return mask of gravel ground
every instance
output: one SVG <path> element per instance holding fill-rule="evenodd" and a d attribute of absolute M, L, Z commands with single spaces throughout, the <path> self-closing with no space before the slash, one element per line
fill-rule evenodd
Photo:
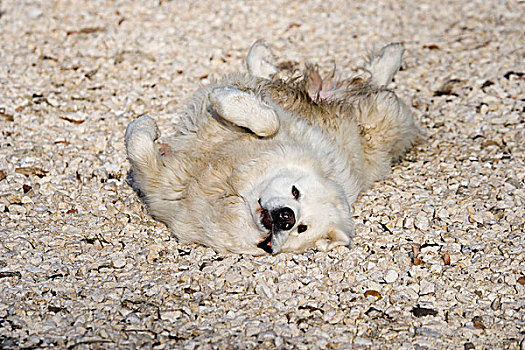
<path fill-rule="evenodd" d="M 509 349 L 525 349 L 525 130 L 525 38 L 525 2 L 488 0 L 462 1 L 251 1 L 223 2 L 96 0 L 3 0 L 0 9 L 0 348 L 236 348 Z M 220 255 L 205 247 L 178 244 L 163 225 L 152 220 L 126 181 L 128 167 L 122 135 L 128 122 L 145 112 L 155 117 L 166 136 L 180 103 L 214 75 L 244 69 L 243 59 L 251 43 L 260 37 L 269 41 L 280 57 L 298 62 L 310 59 L 329 69 L 334 58 L 349 73 L 365 52 L 395 40 L 406 43 L 405 63 L 396 78 L 397 91 L 413 108 L 429 137 L 393 169 L 392 175 L 362 195 L 354 206 L 357 235 L 351 250 L 343 247 L 327 253 L 283 254 L 265 257 Z"/>

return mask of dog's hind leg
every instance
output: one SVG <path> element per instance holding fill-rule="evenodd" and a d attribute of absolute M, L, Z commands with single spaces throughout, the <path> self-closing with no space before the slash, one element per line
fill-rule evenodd
<path fill-rule="evenodd" d="M 359 113 L 359 122 L 361 130 L 362 142 L 366 165 L 366 170 L 371 181 L 375 181 L 380 179 L 389 173 L 392 161 L 396 160 L 400 157 L 413 145 L 417 138 L 422 137 L 422 131 L 415 121 L 413 115 L 407 106 L 392 91 L 384 90 L 376 93 L 360 102 Z"/>
<path fill-rule="evenodd" d="M 382 48 L 378 54 L 371 54 L 364 68 L 371 73 L 373 83 L 379 86 L 385 86 L 392 82 L 395 75 L 399 70 L 401 66 L 403 53 L 404 53 L 404 47 L 402 43 L 392 43 Z"/>
<path fill-rule="evenodd" d="M 392 162 L 402 156 L 417 139 L 422 136 L 422 129 L 417 125 L 409 108 L 398 97 L 394 92 L 385 89 L 398 71 L 401 66 L 404 49 L 402 43 L 394 43 L 386 46 L 376 55 L 371 55 L 367 64 L 364 68 L 371 73 L 371 93 L 362 97 L 358 104 L 358 122 L 361 128 L 362 142 L 369 179 L 373 181 L 380 179 L 388 173 Z"/>

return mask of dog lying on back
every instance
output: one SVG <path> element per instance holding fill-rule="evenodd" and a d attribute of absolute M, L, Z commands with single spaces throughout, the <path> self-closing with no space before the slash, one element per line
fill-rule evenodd
<path fill-rule="evenodd" d="M 369 59 L 365 67 L 366 73 L 344 80 L 322 79 L 315 67 L 309 65 L 299 77 L 292 73 L 290 78 L 279 78 L 283 73 L 267 59 L 270 55 L 269 48 L 259 40 L 252 47 L 247 57 L 248 73 L 231 74 L 200 89 L 180 112 L 175 135 L 167 144 L 159 145 L 155 143 L 160 134 L 155 121 L 147 116 L 138 117 L 128 125 L 125 136 L 128 157 L 131 164 L 134 184 L 143 195 L 150 213 L 157 219 L 166 224 L 181 243 L 193 242 L 212 247 L 217 251 L 254 254 L 300 252 L 310 248 L 326 251 L 340 245 L 349 246 L 354 230 L 351 207 L 360 192 L 389 173 L 392 162 L 404 154 L 420 134 L 420 130 L 407 106 L 392 91 L 385 89 L 400 68 L 404 49 L 402 44 L 390 44 Z"/>

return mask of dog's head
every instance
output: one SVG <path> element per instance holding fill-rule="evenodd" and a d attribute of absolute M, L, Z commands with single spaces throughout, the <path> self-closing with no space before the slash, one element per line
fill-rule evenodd
<path fill-rule="evenodd" d="M 310 169 L 306 169 L 299 167 L 286 167 L 269 175 L 256 189 L 256 203 L 253 207 L 253 219 L 260 230 L 262 238 L 257 246 L 266 252 L 272 254 L 289 251 L 298 252 L 315 247 L 323 251 L 327 251 L 338 245 L 349 245 L 351 236 L 354 229 L 350 209 L 342 190 L 336 183 Z"/>

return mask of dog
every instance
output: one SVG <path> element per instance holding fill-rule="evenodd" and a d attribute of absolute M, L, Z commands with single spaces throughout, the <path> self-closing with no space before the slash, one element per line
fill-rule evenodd
<path fill-rule="evenodd" d="M 361 73 L 344 80 L 334 79 L 333 74 L 323 80 L 316 66 L 308 65 L 302 71 L 281 69 L 272 63 L 273 55 L 269 46 L 258 40 L 250 49 L 246 59 L 248 73 L 230 74 L 201 88 L 181 110 L 175 129 L 175 135 L 165 144 L 157 144 L 160 133 L 155 121 L 150 116 L 140 116 L 128 125 L 124 136 L 133 182 L 153 217 L 166 224 L 180 242 L 203 244 L 218 251 L 257 255 L 291 252 L 299 253 L 312 248 L 327 251 L 341 245 L 350 247 L 354 226 L 351 207 L 360 192 L 389 173 L 392 162 L 400 158 L 422 134 L 409 108 L 387 87 L 400 68 L 404 49 L 401 43 L 388 44 L 379 53 L 370 55 Z"/>

